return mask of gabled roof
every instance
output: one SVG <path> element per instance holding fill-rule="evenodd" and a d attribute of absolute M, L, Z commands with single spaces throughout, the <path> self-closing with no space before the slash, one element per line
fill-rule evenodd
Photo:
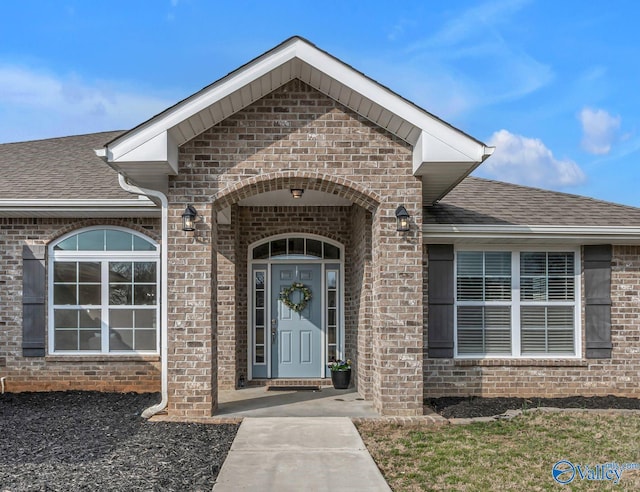
<path fill-rule="evenodd" d="M 103 149 L 97 151 L 110 165 L 141 185 L 151 188 L 165 189 L 168 175 L 176 174 L 178 169 L 178 147 L 196 136 L 290 81 L 298 79 L 337 101 L 412 145 L 414 149 L 414 174 L 423 177 L 423 192 L 425 203 L 431 203 L 440 198 L 492 153 L 493 149 L 446 123 L 302 38 L 292 37 L 276 47 L 133 129 L 115 138 Z"/>
<path fill-rule="evenodd" d="M 96 156 L 93 149 L 120 135 L 121 131 L 99 133 L 14 143 L 0 144 L 0 216 L 86 216 L 89 212 L 92 216 L 123 215 L 144 215 L 149 208 L 154 209 L 153 216 L 157 213 L 152 202 L 145 198 L 141 199 L 121 189 L 118 183 L 117 173 Z"/>
<path fill-rule="evenodd" d="M 457 242 L 484 240 L 497 242 L 506 239 L 522 238 L 555 241 L 565 241 L 573 237 L 582 243 L 608 242 L 640 243 L 640 208 L 632 207 L 581 196 L 468 176 L 441 201 L 434 206 L 424 207 L 423 228 L 429 243 L 455 238 Z"/>

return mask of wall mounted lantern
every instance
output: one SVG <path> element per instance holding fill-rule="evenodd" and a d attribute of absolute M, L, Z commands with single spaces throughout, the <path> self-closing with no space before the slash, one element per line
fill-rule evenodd
<path fill-rule="evenodd" d="M 184 214 L 183 212 L 182 217 L 182 231 L 195 231 L 195 220 L 197 216 L 197 212 L 195 208 L 190 204 L 185 208 Z"/>
<path fill-rule="evenodd" d="M 410 216 L 404 206 L 405 205 L 401 205 L 396 209 L 395 213 L 397 221 L 397 232 L 406 232 L 410 230 L 409 224 L 409 220 Z"/>
<path fill-rule="evenodd" d="M 297 188 L 291 188 L 290 191 L 294 199 L 300 199 L 302 196 L 305 190 Z"/>

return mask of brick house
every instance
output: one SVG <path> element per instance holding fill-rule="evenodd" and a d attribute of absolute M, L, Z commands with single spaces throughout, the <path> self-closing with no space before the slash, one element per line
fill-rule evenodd
<path fill-rule="evenodd" d="M 162 391 L 163 399 L 150 413 L 166 407 L 171 415 L 198 416 L 215 414 L 219 389 L 234 389 L 242 379 L 252 384 L 327 381 L 327 362 L 335 358 L 351 358 L 356 389 L 384 415 L 418 415 L 426 396 L 551 396 L 612 394 L 637 397 L 640 362 L 640 209 L 467 176 L 494 151 L 300 38 L 294 37 L 131 130 L 0 145 L 0 370 L 8 391 L 91 389 L 110 391 Z M 197 212 L 193 227 L 184 227 L 183 214 Z M 405 209 L 409 216 L 406 231 L 397 215 Z M 280 300 L 285 289 L 294 309 Z"/>

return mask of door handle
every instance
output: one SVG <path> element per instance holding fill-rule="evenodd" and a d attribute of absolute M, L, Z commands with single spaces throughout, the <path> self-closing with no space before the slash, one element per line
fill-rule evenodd
<path fill-rule="evenodd" d="M 276 319 L 272 319 L 271 322 L 271 329 L 272 343 L 276 343 L 277 337 L 277 321 Z"/>

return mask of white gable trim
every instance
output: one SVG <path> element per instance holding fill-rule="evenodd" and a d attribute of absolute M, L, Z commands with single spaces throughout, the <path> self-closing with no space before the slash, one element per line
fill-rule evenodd
<path fill-rule="evenodd" d="M 153 182 L 157 185 L 158 175 L 167 176 L 177 173 L 178 147 L 203 132 L 293 79 L 299 79 L 414 146 L 414 175 L 428 177 L 424 200 L 431 203 L 439 199 L 492 153 L 493 149 L 451 126 L 327 53 L 298 37 L 294 37 L 190 97 L 112 141 L 101 154 L 110 165 L 141 184 Z"/>

